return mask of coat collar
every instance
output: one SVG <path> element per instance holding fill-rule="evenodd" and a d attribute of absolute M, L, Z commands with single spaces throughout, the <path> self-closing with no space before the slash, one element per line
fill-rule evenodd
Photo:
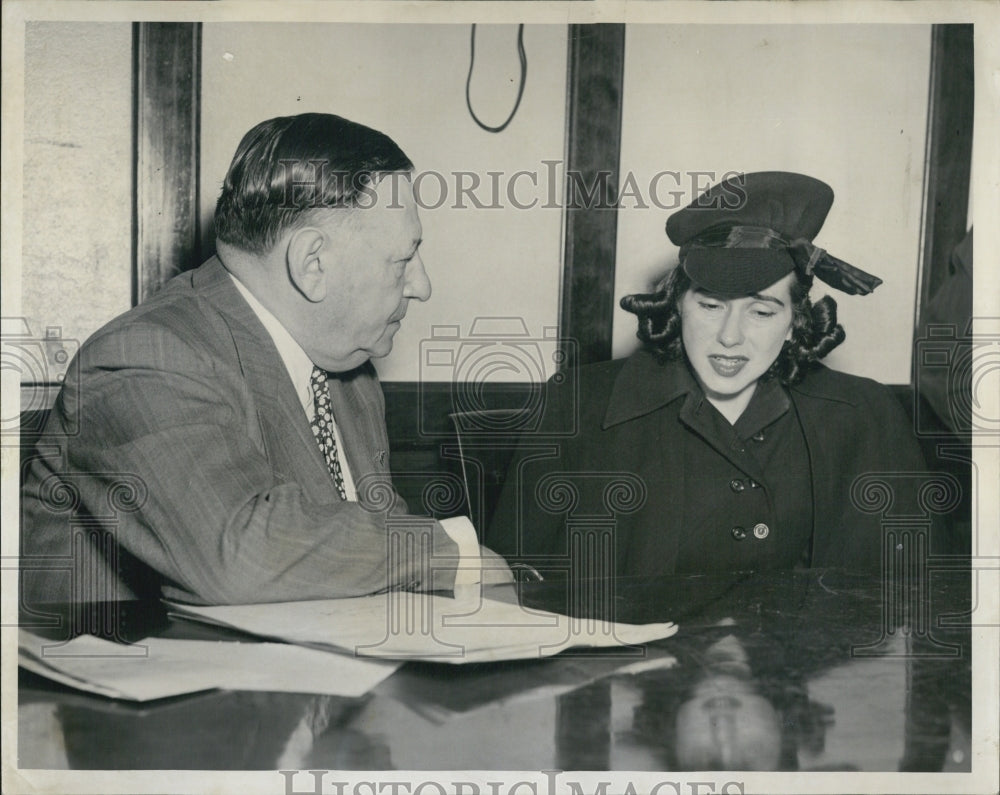
<path fill-rule="evenodd" d="M 695 389 L 696 383 L 683 361 L 660 362 L 655 354 L 645 349 L 640 349 L 626 360 L 615 380 L 602 425 L 603 429 L 643 416 L 652 412 Z"/>
<path fill-rule="evenodd" d="M 641 349 L 625 360 L 615 380 L 602 425 L 604 429 L 648 414 L 697 389 L 696 383 L 684 361 L 660 361 L 654 353 L 646 349 Z M 818 365 L 799 383 L 789 388 L 794 398 L 812 398 L 822 401 L 833 401 L 855 406 L 859 405 L 857 393 L 850 386 L 851 379 L 822 365 Z"/>
<path fill-rule="evenodd" d="M 218 257 L 213 256 L 192 274 L 192 285 L 197 293 L 216 308 L 227 322 L 244 375 L 254 391 L 258 391 L 301 412 L 299 399 L 279 353 L 270 335 L 253 309 L 240 294 L 228 272 Z"/>
<path fill-rule="evenodd" d="M 833 401 L 857 407 L 860 403 L 857 388 L 851 383 L 855 378 L 831 369 L 819 363 L 804 379 L 790 388 L 794 396 L 803 396 L 824 401 Z"/>

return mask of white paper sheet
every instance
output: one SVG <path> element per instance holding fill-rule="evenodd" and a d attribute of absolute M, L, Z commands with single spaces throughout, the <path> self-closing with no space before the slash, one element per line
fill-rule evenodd
<path fill-rule="evenodd" d="M 358 697 L 369 691 L 399 667 L 399 663 L 366 659 L 282 643 L 250 643 L 149 638 L 127 647 L 92 636 L 80 636 L 66 643 L 55 643 L 21 629 L 19 636 L 19 664 L 29 670 L 75 688 L 114 698 L 144 701 L 214 688 L 305 693 Z"/>
<path fill-rule="evenodd" d="M 672 622 L 636 625 L 573 618 L 548 612 L 530 610 L 509 603 L 480 598 L 478 588 L 458 598 L 404 591 L 399 591 L 361 598 L 211 607 L 171 605 L 181 613 L 262 636 L 298 643 L 336 647 L 361 656 L 460 663 L 547 657 L 573 647 L 608 647 L 641 644 L 670 636 L 678 630 Z"/>

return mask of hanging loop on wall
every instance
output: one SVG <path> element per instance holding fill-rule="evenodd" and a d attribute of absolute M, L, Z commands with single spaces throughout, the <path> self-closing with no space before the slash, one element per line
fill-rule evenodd
<path fill-rule="evenodd" d="M 475 61 L 476 24 L 472 24 L 471 29 L 470 54 L 470 63 L 466 85 L 466 102 L 469 113 L 478 126 L 484 130 L 493 133 L 502 132 L 511 122 L 516 114 L 522 99 L 525 86 L 527 70 L 527 59 L 523 41 L 524 25 L 520 24 L 518 28 L 517 45 L 520 64 L 520 81 L 517 96 L 514 106 L 506 120 L 500 126 L 490 126 L 483 123 L 472 108 L 470 90 Z"/>

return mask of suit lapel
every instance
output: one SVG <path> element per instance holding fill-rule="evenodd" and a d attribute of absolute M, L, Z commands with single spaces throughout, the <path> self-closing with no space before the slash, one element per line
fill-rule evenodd
<path fill-rule="evenodd" d="M 195 275 L 194 286 L 204 298 L 214 305 L 224 318 L 230 331 L 247 389 L 256 408 L 266 454 L 279 482 L 298 482 L 309 498 L 322 502 L 336 498 L 331 478 L 287 370 L 269 334 L 252 309 L 240 295 L 228 273 L 217 258 L 213 257 Z"/>

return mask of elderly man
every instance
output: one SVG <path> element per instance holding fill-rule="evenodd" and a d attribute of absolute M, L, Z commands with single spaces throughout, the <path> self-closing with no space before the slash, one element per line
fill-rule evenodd
<path fill-rule="evenodd" d="M 377 131 L 333 115 L 306 114 L 261 122 L 244 136 L 229 168 L 216 209 L 217 256 L 174 279 L 152 299 L 107 324 L 82 345 L 77 374 L 62 389 L 25 478 L 23 493 L 23 553 L 48 565 L 21 571 L 28 601 L 99 601 L 157 595 L 204 603 L 261 602 L 360 595 L 395 588 L 447 589 L 480 575 L 480 565 L 494 581 L 510 576 L 501 559 L 479 548 L 470 524 L 448 527 L 427 518 L 412 517 L 391 487 L 383 396 L 370 359 L 387 355 L 411 300 L 427 301 L 432 291 L 419 251 L 422 229 L 409 180 L 412 163 L 391 139 Z"/>

